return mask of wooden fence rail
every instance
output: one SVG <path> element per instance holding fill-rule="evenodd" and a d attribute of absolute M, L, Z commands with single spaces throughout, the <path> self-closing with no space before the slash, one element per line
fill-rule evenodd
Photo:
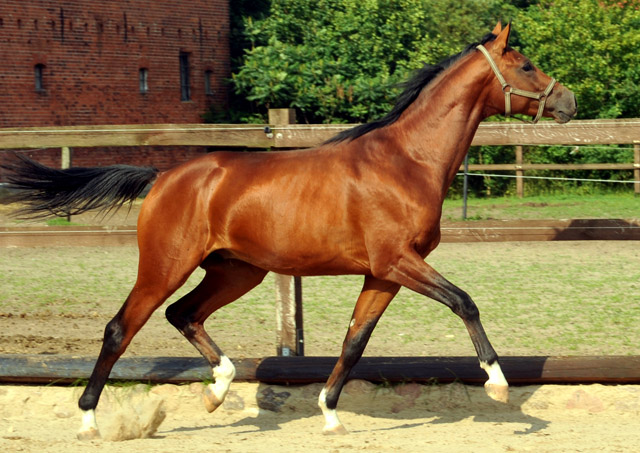
<path fill-rule="evenodd" d="M 68 149 L 73 147 L 148 146 L 207 146 L 221 148 L 277 149 L 306 148 L 318 145 L 338 133 L 354 126 L 345 124 L 308 125 L 284 124 L 291 115 L 277 114 L 289 109 L 274 109 L 270 114 L 270 124 L 260 125 L 202 124 L 105 125 L 0 129 L 0 149 L 62 148 L 68 156 Z M 481 123 L 471 145 L 516 145 L 515 164 L 473 164 L 469 166 L 469 171 L 515 171 L 517 177 L 517 192 L 522 197 L 523 189 L 522 178 L 526 170 L 634 170 L 634 181 L 640 181 L 640 119 L 618 120 L 581 120 L 563 124 L 547 121 L 535 125 L 522 123 Z M 549 164 L 530 164 L 522 162 L 522 145 L 600 145 L 604 144 L 626 144 L 634 146 L 634 161 L 627 163 Z M 640 182 L 634 185 L 634 192 L 640 195 Z"/>
<path fill-rule="evenodd" d="M 577 219 L 575 220 L 499 220 L 464 222 L 442 222 L 441 227 L 441 243 L 527 241 L 572 241 L 595 240 L 617 240 L 640 241 L 640 220 L 628 219 Z M 137 231 L 135 225 L 114 227 L 84 226 L 29 226 L 21 225 L 13 227 L 0 227 L 0 249 L 10 247 L 53 247 L 76 246 L 98 247 L 117 246 L 135 246 L 137 242 Z M 294 295 L 299 297 L 300 289 L 291 286 L 292 281 L 283 281 L 283 304 Z M 283 313 L 296 312 L 292 304 L 282 308 Z M 301 350 L 302 341 L 299 345 L 296 349 Z"/>
<path fill-rule="evenodd" d="M 6 128 L 0 129 L 0 149 L 13 149 L 79 147 L 172 145 L 263 148 L 305 148 L 315 146 L 342 131 L 351 128 L 353 124 L 300 125 L 296 124 L 274 125 L 190 124 L 157 124 L 153 125 L 118 125 Z M 547 121 L 536 124 L 510 122 L 506 123 L 481 123 L 471 145 L 588 145 L 611 144 L 640 144 L 640 118 L 619 120 L 577 120 L 564 124 Z"/>

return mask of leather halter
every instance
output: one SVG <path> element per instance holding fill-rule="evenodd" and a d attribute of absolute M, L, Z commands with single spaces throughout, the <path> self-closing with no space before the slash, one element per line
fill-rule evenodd
<path fill-rule="evenodd" d="M 496 77 L 502 86 L 502 90 L 505 96 L 505 117 L 511 117 L 511 94 L 534 99 L 539 101 L 539 106 L 536 116 L 530 121 L 521 119 L 521 121 L 533 124 L 537 123 L 542 116 L 547 98 L 552 91 L 556 82 L 556 78 L 551 78 L 550 82 L 544 91 L 538 93 L 515 88 L 506 82 L 497 65 L 487 50 L 483 45 L 478 45 L 477 49 L 481 51 L 488 61 Z"/>

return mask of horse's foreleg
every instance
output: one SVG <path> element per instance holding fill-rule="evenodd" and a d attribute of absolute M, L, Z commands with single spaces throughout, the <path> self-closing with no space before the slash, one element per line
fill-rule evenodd
<path fill-rule="evenodd" d="M 223 403 L 235 374 L 235 368 L 231 361 L 218 347 L 204 330 L 203 323 L 216 310 L 240 297 L 260 283 L 266 275 L 266 271 L 254 267 L 246 263 L 238 261 L 215 261 L 211 259 L 203 264 L 206 270 L 206 275 L 200 284 L 193 290 L 178 301 L 167 308 L 166 317 L 195 347 L 209 363 L 212 368 L 214 383 L 208 385 L 204 391 L 203 400 L 207 411 L 212 412 Z"/>
<path fill-rule="evenodd" d="M 398 261 L 398 263 L 391 267 L 386 276 L 389 280 L 394 281 L 408 288 L 444 304 L 462 319 L 468 331 L 480 362 L 480 366 L 487 372 L 488 376 L 485 386 L 488 395 L 497 401 L 508 402 L 508 385 L 498 362 L 498 356 L 490 343 L 480 320 L 478 308 L 468 294 L 448 281 L 430 266 L 416 253 L 409 253 Z"/>
<path fill-rule="evenodd" d="M 388 305 L 400 288 L 400 286 L 389 282 L 381 281 L 371 277 L 366 277 L 364 286 L 356 304 L 343 345 L 342 353 L 319 397 L 319 405 L 325 418 L 325 425 L 322 431 L 326 434 L 343 434 L 347 432 L 337 416 L 336 408 L 340 393 L 352 368 L 361 357 L 372 332 L 381 316 Z"/>

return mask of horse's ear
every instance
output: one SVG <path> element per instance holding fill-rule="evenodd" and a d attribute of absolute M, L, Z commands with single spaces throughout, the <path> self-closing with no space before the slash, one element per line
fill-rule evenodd
<path fill-rule="evenodd" d="M 500 21 L 498 21 L 498 22 L 494 28 L 492 32 L 493 35 L 498 36 L 500 33 L 502 29 L 502 26 Z"/>
<path fill-rule="evenodd" d="M 509 23 L 497 33 L 497 37 L 495 41 L 495 47 L 504 53 L 508 47 L 508 43 L 511 29 L 511 23 Z M 495 28 L 494 33 L 495 35 Z"/>

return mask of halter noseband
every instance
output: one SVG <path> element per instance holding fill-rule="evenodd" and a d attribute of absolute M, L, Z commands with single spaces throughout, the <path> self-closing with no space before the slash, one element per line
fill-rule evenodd
<path fill-rule="evenodd" d="M 532 121 L 522 120 L 522 121 L 534 124 L 538 122 L 543 112 L 547 98 L 552 91 L 557 79 L 552 78 L 550 82 L 544 91 L 540 93 L 522 90 L 513 87 L 508 83 L 506 82 L 497 65 L 487 50 L 483 45 L 478 45 L 477 49 L 481 51 L 488 61 L 496 77 L 502 86 L 502 90 L 505 96 L 505 117 L 511 117 L 511 94 L 517 95 L 534 99 L 539 101 L 539 105 L 537 113 Z"/>

